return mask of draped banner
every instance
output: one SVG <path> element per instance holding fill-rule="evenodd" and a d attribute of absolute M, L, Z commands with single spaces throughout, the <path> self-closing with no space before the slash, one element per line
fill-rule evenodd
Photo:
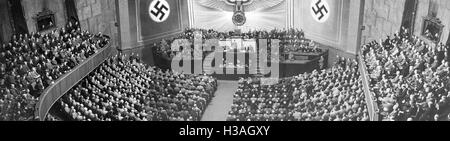
<path fill-rule="evenodd" d="M 66 8 L 67 18 L 70 22 L 79 22 L 79 19 L 77 13 L 75 4 L 74 0 L 66 0 L 65 3 Z"/>
<path fill-rule="evenodd" d="M 25 19 L 24 14 L 22 7 L 21 1 L 19 0 L 12 0 L 8 1 L 11 3 L 11 14 L 14 22 L 15 28 L 15 34 L 27 34 L 28 32 L 28 27 Z"/>
<path fill-rule="evenodd" d="M 161 37 L 167 35 L 182 31 L 184 29 L 182 24 L 183 20 L 183 11 L 180 6 L 182 2 L 179 0 L 138 0 L 138 6 L 137 15 L 139 16 L 138 20 L 138 41 L 143 41 L 150 40 Z"/>
<path fill-rule="evenodd" d="M 342 24 L 342 18 L 343 14 L 342 12 L 343 0 L 303 0 L 299 1 L 300 5 L 299 12 L 297 17 L 301 17 L 299 21 L 301 25 L 300 27 L 304 28 L 307 37 L 312 39 L 316 41 L 320 41 L 322 43 L 329 43 L 328 45 L 338 46 L 340 40 Z"/>

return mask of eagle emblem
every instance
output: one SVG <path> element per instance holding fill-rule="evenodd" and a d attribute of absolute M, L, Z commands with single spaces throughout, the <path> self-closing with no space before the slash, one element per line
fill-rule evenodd
<path fill-rule="evenodd" d="M 198 0 L 198 3 L 203 6 L 207 7 L 224 11 L 233 12 L 234 12 L 232 19 L 233 23 L 237 26 L 241 26 L 245 24 L 246 22 L 245 12 L 248 12 L 256 10 L 261 9 L 269 8 L 277 5 L 283 2 L 285 0 Z"/>

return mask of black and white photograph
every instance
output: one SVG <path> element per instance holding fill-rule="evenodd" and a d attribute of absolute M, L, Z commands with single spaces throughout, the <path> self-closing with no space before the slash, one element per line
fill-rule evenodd
<path fill-rule="evenodd" d="M 291 123 L 297 125 L 315 123 L 323 125 L 344 122 L 386 123 L 412 121 L 450 121 L 450 0 L 0 0 L 0 123 L 60 124 L 64 121 L 76 121 L 70 123 L 149 124 L 171 123 L 169 135 L 188 136 L 201 136 L 205 139 L 217 136 L 265 136 L 283 131 L 275 124 Z"/>

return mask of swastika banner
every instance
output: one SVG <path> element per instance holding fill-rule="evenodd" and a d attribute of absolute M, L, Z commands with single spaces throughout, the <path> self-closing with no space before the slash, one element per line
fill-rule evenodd
<path fill-rule="evenodd" d="M 139 16 L 139 20 L 140 24 L 139 25 L 140 35 L 143 41 L 149 40 L 160 37 L 165 35 L 170 34 L 183 29 L 183 19 L 187 19 L 187 12 L 181 12 L 180 6 L 181 0 L 139 0 L 139 10 L 137 11 Z M 186 13 L 186 15 L 180 15 L 180 13 Z"/>

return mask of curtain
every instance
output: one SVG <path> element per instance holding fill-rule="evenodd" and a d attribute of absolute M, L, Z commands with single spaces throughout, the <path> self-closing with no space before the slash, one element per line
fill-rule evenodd
<path fill-rule="evenodd" d="M 13 32 L 13 30 L 11 24 L 9 7 L 8 0 L 0 0 L 0 37 L 0 43 L 5 43 L 10 41 L 10 37 L 12 36 Z"/>
<path fill-rule="evenodd" d="M 3 37 L 3 33 L 4 34 L 2 29 L 2 25 L 0 23 L 0 45 L 1 45 L 4 43 L 3 39 L 4 41 Z"/>
<path fill-rule="evenodd" d="M 11 17 L 13 18 L 14 26 L 14 33 L 17 34 L 26 34 L 28 33 L 28 29 L 26 21 L 24 15 L 23 8 L 21 2 L 21 0 L 9 0 L 9 1 L 11 5 Z"/>
<path fill-rule="evenodd" d="M 68 21 L 73 23 L 78 22 L 79 22 L 79 21 L 76 8 L 74 0 L 65 0 L 65 2 L 67 17 Z"/>

